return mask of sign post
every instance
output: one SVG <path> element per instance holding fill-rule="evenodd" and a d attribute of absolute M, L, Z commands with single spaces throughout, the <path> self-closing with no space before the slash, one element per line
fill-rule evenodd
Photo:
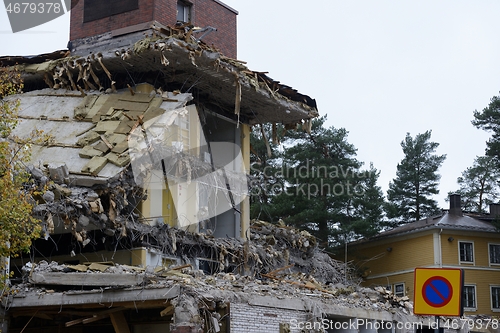
<path fill-rule="evenodd" d="M 432 268 L 416 268 L 414 272 L 414 313 L 418 315 L 451 316 L 463 316 L 462 295 L 464 274 L 462 269 Z"/>

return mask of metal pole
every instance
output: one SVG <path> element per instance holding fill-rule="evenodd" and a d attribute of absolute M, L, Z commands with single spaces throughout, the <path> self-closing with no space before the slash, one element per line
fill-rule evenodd
<path fill-rule="evenodd" d="M 347 236 L 345 236 L 345 259 L 344 276 L 344 282 L 346 285 L 347 281 L 347 268 L 348 256 L 347 252 L 348 248 L 347 243 Z"/>

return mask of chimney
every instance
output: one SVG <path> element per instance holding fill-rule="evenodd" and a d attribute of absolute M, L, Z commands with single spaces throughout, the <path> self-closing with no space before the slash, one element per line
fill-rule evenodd
<path fill-rule="evenodd" d="M 493 203 L 489 205 L 490 211 L 490 215 L 494 217 L 500 216 L 500 204 L 498 203 Z"/>
<path fill-rule="evenodd" d="M 450 204 L 449 213 L 450 215 L 461 216 L 462 216 L 461 203 L 461 196 L 458 194 L 451 194 L 449 197 Z"/>
<path fill-rule="evenodd" d="M 164 26 L 175 26 L 180 20 L 184 23 L 203 28 L 212 27 L 217 28 L 217 33 L 212 33 L 204 36 L 203 41 L 208 45 L 213 45 L 226 56 L 232 58 L 237 58 L 237 11 L 219 0 L 186 1 L 180 0 L 71 0 L 70 40 L 69 47 L 72 53 L 88 55 L 88 45 L 93 44 L 113 50 L 124 45 L 131 45 L 146 34 L 151 35 L 150 26 L 157 23 Z M 193 32 L 194 38 L 200 38 L 204 32 Z M 126 39 L 124 35 L 129 35 Z"/>

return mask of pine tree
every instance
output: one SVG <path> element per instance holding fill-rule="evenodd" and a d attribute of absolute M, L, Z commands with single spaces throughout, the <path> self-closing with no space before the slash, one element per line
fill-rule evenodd
<path fill-rule="evenodd" d="M 496 163 L 493 157 L 487 156 L 479 156 L 481 157 L 476 157 L 472 166 L 463 171 L 461 176 L 456 179 L 460 187 L 456 193 L 461 194 L 462 208 L 472 212 L 483 213 L 488 204 L 495 202 L 498 198 L 498 185 L 499 171 L 496 166 Z"/>
<path fill-rule="evenodd" d="M 271 221 L 273 219 L 272 212 L 272 199 L 275 195 L 280 193 L 283 188 L 283 177 L 279 176 L 281 160 L 281 154 L 278 148 L 278 137 L 282 136 L 284 130 L 281 126 L 268 124 L 266 125 L 253 127 L 250 136 L 250 142 L 251 148 L 250 161 L 251 165 L 250 170 L 250 187 L 249 191 L 250 197 L 250 217 L 253 219 L 259 219 Z"/>
<path fill-rule="evenodd" d="M 417 134 L 413 139 L 408 132 L 405 138 L 401 143 L 404 154 L 404 158 L 397 166 L 396 178 L 389 185 L 389 189 L 387 195 L 389 203 L 386 206 L 386 213 L 392 225 L 407 223 L 437 213 L 438 209 L 437 202 L 431 197 L 439 193 L 438 187 L 440 178 L 438 170 L 445 159 L 447 155 L 436 155 L 435 152 L 439 144 L 435 142 L 430 142 L 431 134 L 430 130 L 422 134 Z"/>
<path fill-rule="evenodd" d="M 374 202 L 375 207 L 382 196 L 375 184 L 378 177 L 377 171 L 373 168 L 367 171 L 361 170 L 362 163 L 356 159 L 356 148 L 346 140 L 348 132 L 344 129 L 328 128 L 324 127 L 326 116 L 312 121 L 310 132 L 306 130 L 292 131 L 287 132 L 282 159 L 282 166 L 277 175 L 283 179 L 283 192 L 273 196 L 270 207 L 270 211 L 275 220 L 283 219 L 286 223 L 307 231 L 319 238 L 323 247 L 332 247 L 346 241 L 366 235 L 370 235 L 379 230 L 377 225 L 379 214 L 374 212 L 380 207 L 372 208 L 363 198 L 367 199 L 380 195 Z"/>
<path fill-rule="evenodd" d="M 366 177 L 363 177 L 360 185 L 362 190 L 362 194 L 354 197 L 353 203 L 356 208 L 356 213 L 357 219 L 352 223 L 351 228 L 354 235 L 365 237 L 370 237 L 375 235 L 382 229 L 384 221 L 384 212 L 383 208 L 385 203 L 384 196 L 381 187 L 377 185 L 380 172 L 370 163 L 370 169 L 363 172 Z"/>
<path fill-rule="evenodd" d="M 495 158 L 497 162 L 497 169 L 500 163 L 500 96 L 495 96 L 491 98 L 489 105 L 480 112 L 475 110 L 473 114 L 474 116 L 474 120 L 472 120 L 472 124 L 478 128 L 482 129 L 486 131 L 492 132 L 492 137 L 486 142 L 487 146 L 486 153 L 487 155 Z"/>

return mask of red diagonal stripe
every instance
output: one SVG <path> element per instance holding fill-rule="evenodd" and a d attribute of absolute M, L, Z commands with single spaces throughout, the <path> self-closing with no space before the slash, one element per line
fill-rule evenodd
<path fill-rule="evenodd" d="M 443 301 L 443 303 L 446 299 L 447 298 L 443 296 L 440 292 L 432 283 L 433 282 L 429 283 L 429 285 L 434 291 Z"/>

